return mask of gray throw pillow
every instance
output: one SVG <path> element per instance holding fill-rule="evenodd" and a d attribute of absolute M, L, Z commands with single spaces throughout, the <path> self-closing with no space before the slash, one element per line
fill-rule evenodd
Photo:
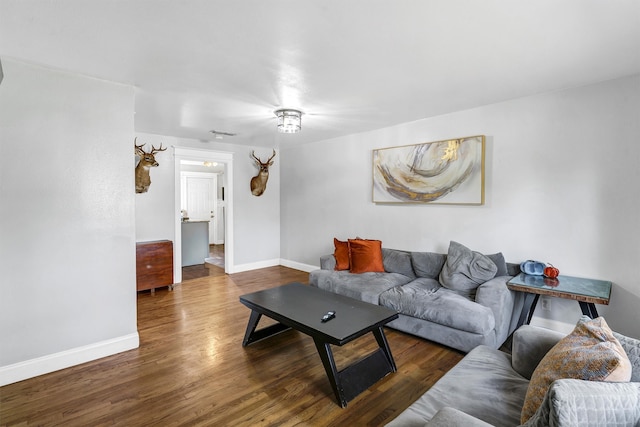
<path fill-rule="evenodd" d="M 497 270 L 496 264 L 488 257 L 478 252 L 472 250 L 456 242 L 451 241 L 448 252 L 447 259 L 440 274 L 440 282 L 442 286 L 470 299 L 474 299 L 476 290 L 478 286 L 495 277 Z"/>

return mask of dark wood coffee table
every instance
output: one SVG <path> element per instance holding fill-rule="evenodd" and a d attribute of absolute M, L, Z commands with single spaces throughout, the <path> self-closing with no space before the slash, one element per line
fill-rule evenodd
<path fill-rule="evenodd" d="M 347 403 L 389 373 L 396 372 L 396 366 L 383 330 L 383 325 L 399 317 L 395 311 L 298 283 L 290 284 L 241 296 L 239 301 L 252 310 L 243 342 L 244 346 L 292 328 L 312 337 L 336 397 L 341 407 L 346 407 Z M 330 345 L 341 346 L 371 332 L 380 347 L 368 356 L 338 371 Z M 272 318 L 280 323 L 255 330 L 262 315 Z M 322 317 L 331 310 L 336 312 L 335 318 L 325 323 L 321 322 Z"/>

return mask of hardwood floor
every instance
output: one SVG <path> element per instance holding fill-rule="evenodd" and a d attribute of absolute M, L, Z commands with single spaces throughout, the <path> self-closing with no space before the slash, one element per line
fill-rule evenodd
<path fill-rule="evenodd" d="M 225 258 L 225 248 L 224 244 L 210 244 L 209 248 L 209 257 L 206 262 L 215 265 L 219 267 L 224 268 Z"/>
<path fill-rule="evenodd" d="M 224 244 L 217 245 L 209 245 L 209 256 L 204 264 L 182 267 L 182 273 L 183 281 L 210 276 L 225 276 L 224 267 L 225 256 L 224 251 Z"/>
<path fill-rule="evenodd" d="M 295 281 L 308 283 L 308 273 L 281 267 L 273 267 L 239 274 L 208 276 L 184 282 L 171 291 L 164 288 L 138 294 L 138 324 L 140 348 L 0 388 L 0 426 L 56 425 L 75 426 L 124 425 L 128 426 L 175 425 L 234 426 L 321 426 L 383 425 L 394 418 L 463 357 L 460 352 L 387 328 L 386 334 L 399 371 L 390 374 L 353 400 L 343 410 L 337 403 L 312 339 L 296 331 L 289 331 L 243 348 L 241 344 L 250 312 L 238 299 L 242 294 Z M 375 339 L 367 337 L 333 349 L 338 369 L 377 347 Z"/>

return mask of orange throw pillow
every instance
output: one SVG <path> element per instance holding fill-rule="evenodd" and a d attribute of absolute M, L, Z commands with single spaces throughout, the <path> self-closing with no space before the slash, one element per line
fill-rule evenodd
<path fill-rule="evenodd" d="M 383 259 L 381 248 L 382 248 L 382 244 L 380 240 L 371 240 L 349 239 L 350 262 L 351 266 L 350 271 L 353 273 L 376 272 L 384 272 Z"/>
<path fill-rule="evenodd" d="M 334 251 L 334 255 L 336 262 L 335 270 L 350 270 L 349 247 L 349 243 L 345 241 L 341 241 L 335 238 L 334 239 L 334 245 L 335 249 Z"/>

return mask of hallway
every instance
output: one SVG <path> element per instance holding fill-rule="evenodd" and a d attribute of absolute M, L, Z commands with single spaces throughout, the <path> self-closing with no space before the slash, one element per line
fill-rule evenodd
<path fill-rule="evenodd" d="M 224 248 L 224 244 L 216 245 L 211 244 L 209 247 L 209 256 L 204 264 L 182 267 L 182 275 L 183 281 L 195 279 L 210 276 L 221 276 L 225 275 L 224 268 L 225 257 Z"/>

